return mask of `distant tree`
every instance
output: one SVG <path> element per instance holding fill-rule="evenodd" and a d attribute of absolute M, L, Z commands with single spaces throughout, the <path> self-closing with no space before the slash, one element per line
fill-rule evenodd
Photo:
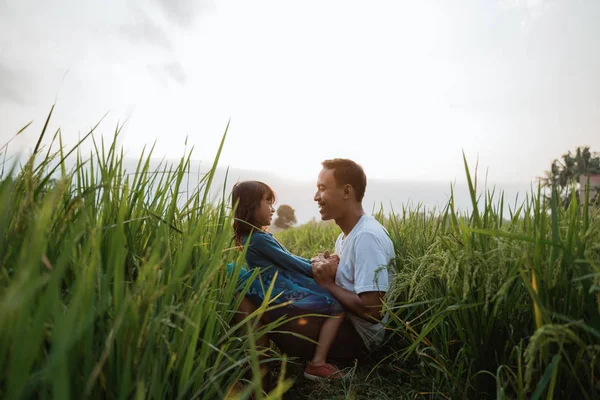
<path fill-rule="evenodd" d="M 275 226 L 282 229 L 288 229 L 297 222 L 295 214 L 295 210 L 289 205 L 282 204 L 282 205 L 278 207 L 277 212 L 277 217 L 274 223 Z"/>
<path fill-rule="evenodd" d="M 573 195 L 572 190 L 579 187 L 579 180 L 580 176 L 590 174 L 600 174 L 600 153 L 590 152 L 590 147 L 577 147 L 575 154 L 570 152 L 562 155 L 561 159 L 556 159 L 552 162 L 550 171 L 546 171 L 546 176 L 541 180 L 543 185 L 547 187 L 556 187 L 562 202 L 563 206 L 568 207 Z"/>

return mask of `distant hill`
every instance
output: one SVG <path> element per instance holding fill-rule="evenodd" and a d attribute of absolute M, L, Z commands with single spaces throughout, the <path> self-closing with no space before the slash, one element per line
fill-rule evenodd
<path fill-rule="evenodd" d="M 278 204 L 287 204 L 295 209 L 298 225 L 303 224 L 312 219 L 320 220 L 317 204 L 312 200 L 316 190 L 316 175 L 313 181 L 304 181 L 291 179 L 265 171 L 252 170 L 233 168 L 217 168 L 210 193 L 212 199 L 222 198 L 224 182 L 226 196 L 230 195 L 232 187 L 236 182 L 243 180 L 259 180 L 268 184 L 276 191 Z M 367 188 L 363 204 L 367 212 L 378 210 L 382 205 L 386 212 L 393 210 L 400 212 L 404 206 L 415 207 L 419 204 L 429 209 L 444 207 L 449 199 L 451 182 L 413 181 L 368 179 Z M 514 206 L 518 194 L 520 203 L 530 191 L 530 183 L 500 183 L 496 184 L 488 183 L 488 190 L 495 188 L 497 194 L 503 190 L 505 195 L 505 211 L 508 211 L 509 205 Z M 198 185 L 201 178 L 211 167 L 212 163 L 193 161 L 190 172 L 185 179 L 182 191 L 193 191 Z M 471 200 L 467 185 L 459 181 L 455 186 L 455 206 L 460 210 L 471 210 Z M 124 168 L 130 172 L 135 172 L 138 160 L 125 157 L 124 162 Z M 151 161 L 151 170 L 155 169 L 160 163 L 159 159 Z M 484 181 L 480 178 L 478 191 L 482 193 Z M 177 164 L 179 160 L 168 160 L 167 163 Z M 185 197 L 185 192 L 180 195 Z"/>
<path fill-rule="evenodd" d="M 223 185 L 227 176 L 225 192 L 229 197 L 233 185 L 237 182 L 243 180 L 259 180 L 265 182 L 276 191 L 278 204 L 287 204 L 293 207 L 299 224 L 303 224 L 314 218 L 320 220 L 318 208 L 313 199 L 316 189 L 316 175 L 313 182 L 289 179 L 270 172 L 231 168 L 228 172 L 226 168 L 218 168 L 215 174 L 211 194 L 212 198 L 221 198 L 223 191 Z M 363 204 L 367 212 L 378 210 L 382 205 L 386 212 L 393 210 L 400 212 L 403 206 L 415 206 L 420 204 L 428 209 L 444 207 L 447 203 L 451 190 L 451 182 L 411 181 L 368 179 L 367 188 Z M 496 194 L 504 190 L 506 207 L 508 211 L 508 205 L 514 205 L 518 193 L 520 202 L 530 190 L 530 184 L 524 183 L 504 183 L 494 184 L 488 183 L 488 190 L 496 189 Z M 471 209 L 471 201 L 467 184 L 459 182 L 454 186 L 455 206 L 461 210 Z M 190 189 L 196 186 L 199 179 L 210 169 L 210 164 L 195 162 L 192 166 L 189 176 Z M 479 180 L 479 191 L 482 192 L 484 181 Z M 130 168 L 135 168 L 134 162 Z"/>

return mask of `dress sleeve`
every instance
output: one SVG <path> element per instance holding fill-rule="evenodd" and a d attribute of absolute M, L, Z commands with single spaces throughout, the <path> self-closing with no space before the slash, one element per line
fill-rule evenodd
<path fill-rule="evenodd" d="M 253 235 L 248 251 L 264 259 L 274 266 L 292 272 L 298 273 L 312 278 L 312 266 L 310 261 L 292 254 L 288 251 L 274 238 L 269 234 L 258 233 Z"/>

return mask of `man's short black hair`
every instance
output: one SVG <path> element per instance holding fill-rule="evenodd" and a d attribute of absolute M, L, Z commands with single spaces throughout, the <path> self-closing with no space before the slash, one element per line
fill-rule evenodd
<path fill-rule="evenodd" d="M 326 160 L 322 162 L 322 166 L 326 169 L 333 170 L 335 180 L 338 185 L 344 185 L 349 184 L 353 188 L 358 202 L 362 202 L 366 188 L 367 181 L 366 180 L 366 176 L 362 167 L 355 162 L 349 159 L 333 158 L 335 159 Z"/>

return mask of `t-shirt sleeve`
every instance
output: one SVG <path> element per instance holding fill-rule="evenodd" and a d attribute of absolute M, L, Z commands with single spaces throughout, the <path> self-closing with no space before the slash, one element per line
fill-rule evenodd
<path fill-rule="evenodd" d="M 387 292 L 389 285 L 388 265 L 390 261 L 389 255 L 386 252 L 382 242 L 374 233 L 365 233 L 357 237 L 354 245 L 355 257 L 355 292 L 358 294 L 371 291 L 376 291 Z"/>

